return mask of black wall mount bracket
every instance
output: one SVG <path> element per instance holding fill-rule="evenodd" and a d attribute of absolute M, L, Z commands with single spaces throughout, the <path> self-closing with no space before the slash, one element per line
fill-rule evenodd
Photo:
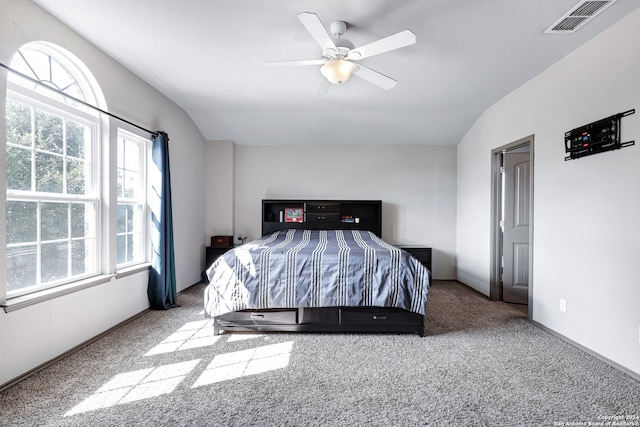
<path fill-rule="evenodd" d="M 620 123 L 622 118 L 635 113 L 635 108 L 571 130 L 565 133 L 565 151 L 569 155 L 565 157 L 565 161 L 576 159 L 594 154 L 617 149 L 634 145 L 636 141 L 620 142 Z"/>

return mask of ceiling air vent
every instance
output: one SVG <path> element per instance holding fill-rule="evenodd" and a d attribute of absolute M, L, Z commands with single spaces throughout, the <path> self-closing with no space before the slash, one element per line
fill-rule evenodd
<path fill-rule="evenodd" d="M 611 0 L 593 1 L 583 0 L 545 31 L 543 33 L 572 33 L 576 31 L 585 24 L 618 0 Z"/>

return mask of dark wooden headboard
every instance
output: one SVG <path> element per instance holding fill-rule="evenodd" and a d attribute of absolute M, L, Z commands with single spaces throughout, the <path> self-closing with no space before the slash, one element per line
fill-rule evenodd
<path fill-rule="evenodd" d="M 316 200 L 312 199 L 306 200 L 294 199 L 268 199 L 262 201 L 262 236 L 278 231 L 294 228 L 318 230 L 337 229 L 354 229 L 371 231 L 381 238 L 382 222 L 382 202 L 378 200 Z M 290 220 L 286 219 L 289 212 Z"/>

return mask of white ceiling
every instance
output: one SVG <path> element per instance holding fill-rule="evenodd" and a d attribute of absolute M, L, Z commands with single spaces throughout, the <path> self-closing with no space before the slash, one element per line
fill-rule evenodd
<path fill-rule="evenodd" d="M 207 140 L 232 140 L 239 144 L 294 144 L 455 145 L 486 108 L 640 6 L 638 0 L 620 0 L 573 34 L 542 34 L 546 29 L 577 4 L 577 0 L 187 0 L 33 0 L 183 108 L 188 113 Z M 387 91 L 355 76 L 341 86 L 333 86 L 326 96 L 313 96 L 322 77 L 317 66 L 293 67 L 263 67 L 259 61 L 274 60 L 319 59 L 322 51 L 295 15 L 305 11 L 317 13 L 327 29 L 334 20 L 344 20 L 349 26 L 344 36 L 357 47 L 408 28 L 418 37 L 415 45 L 361 60 L 363 64 L 399 81 L 396 87 Z"/>

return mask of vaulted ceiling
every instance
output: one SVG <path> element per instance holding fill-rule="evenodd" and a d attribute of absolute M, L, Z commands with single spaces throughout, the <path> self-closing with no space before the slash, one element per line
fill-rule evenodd
<path fill-rule="evenodd" d="M 640 6 L 638 0 L 618 0 L 574 33 L 544 34 L 547 29 L 580 2 L 575 0 L 183 0 L 32 0 L 182 107 L 190 116 L 207 140 L 232 140 L 238 144 L 455 145 L 485 109 Z M 320 66 L 264 67 L 260 61 L 321 59 L 322 50 L 297 17 L 300 12 L 316 12 L 328 31 L 332 20 L 347 22 L 345 37 L 357 47 L 409 28 L 416 36 L 417 44 L 364 59 L 360 63 L 398 81 L 395 87 L 386 91 L 357 76 L 319 96 L 314 94 L 322 78 Z"/>

